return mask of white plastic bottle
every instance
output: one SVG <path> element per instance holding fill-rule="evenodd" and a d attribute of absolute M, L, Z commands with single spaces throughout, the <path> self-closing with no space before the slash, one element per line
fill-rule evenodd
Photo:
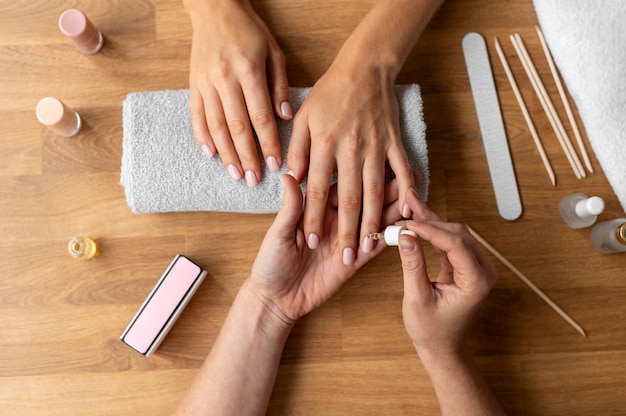
<path fill-rule="evenodd" d="M 592 246 L 599 252 L 606 254 L 626 252 L 626 218 L 619 218 L 611 220 L 605 221 L 596 224 L 591 231 L 590 238 Z"/>
<path fill-rule="evenodd" d="M 570 228 L 577 229 L 591 226 L 596 222 L 597 216 L 604 211 L 605 205 L 603 199 L 597 196 L 588 197 L 582 193 L 575 193 L 562 199 L 558 205 L 560 213 L 563 219 Z"/>

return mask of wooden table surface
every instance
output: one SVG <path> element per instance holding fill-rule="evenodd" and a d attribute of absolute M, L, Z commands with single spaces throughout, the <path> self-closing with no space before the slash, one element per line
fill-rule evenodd
<path fill-rule="evenodd" d="M 164 415 L 172 412 L 211 347 L 235 293 L 247 274 L 272 216 L 213 213 L 131 214 L 120 181 L 122 146 L 122 101 L 129 92 L 187 88 L 191 27 L 180 0 L 88 1 L 1 0 L 0 11 L 0 139 L 0 415 Z M 626 415 L 626 255 L 601 255 L 590 248 L 589 229 L 570 230 L 559 217 L 557 201 L 574 191 L 603 196 L 608 206 L 601 220 L 625 216 L 593 154 L 595 173 L 580 181 L 574 178 L 507 37 L 514 32 L 521 32 L 559 110 L 563 114 L 534 30 L 537 20 L 531 0 L 450 0 L 440 9 L 411 54 L 397 82 L 421 84 L 427 128 L 431 176 L 429 206 L 446 219 L 470 224 L 587 330 L 588 338 L 583 338 L 491 255 L 501 277 L 471 328 L 468 343 L 483 374 L 508 413 L 515 415 Z M 398 253 L 390 248 L 360 271 L 331 301 L 299 322 L 288 341 L 268 414 L 326 415 L 361 414 L 437 414 L 438 406 L 434 392 L 404 330 L 401 314 L 402 282 Z M 345 39 L 373 1 L 257 0 L 255 7 L 271 28 L 287 57 L 290 84 L 309 87 L 322 75 Z M 461 48 L 462 37 L 473 30 L 486 36 L 524 209 L 521 219 L 509 223 L 498 216 Z M 187 254 L 210 274 L 156 354 L 146 359 L 119 342 L 119 336 L 175 253 Z M 104 49 L 94 56 L 77 53 L 57 29 L 58 15 L 68 7 L 80 7 L 105 35 Z M 557 186 L 552 188 L 492 44 L 497 35 L 502 43 L 557 174 Z M 86 124 L 78 137 L 68 139 L 57 136 L 38 123 L 33 112 L 40 98 L 57 96 L 81 114 Z M 72 235 L 91 234 L 101 245 L 101 255 L 87 263 L 70 258 L 65 248 Z M 437 272 L 438 256 L 427 246 L 430 271 Z"/>

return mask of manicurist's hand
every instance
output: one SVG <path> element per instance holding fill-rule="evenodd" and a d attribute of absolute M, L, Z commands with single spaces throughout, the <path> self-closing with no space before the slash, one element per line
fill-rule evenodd
<path fill-rule="evenodd" d="M 292 112 L 289 102 L 289 95 L 284 56 L 277 43 L 265 24 L 254 11 L 247 0 L 183 0 L 193 26 L 193 35 L 189 74 L 191 119 L 195 138 L 208 158 L 218 153 L 226 170 L 235 181 L 244 178 L 249 186 L 254 187 L 261 181 L 261 168 L 253 131 L 256 132 L 265 162 L 271 171 L 279 171 L 282 161 L 275 116 L 290 120 Z"/>
<path fill-rule="evenodd" d="M 482 302 L 487 296 L 497 280 L 497 273 L 495 268 L 482 252 L 463 225 L 441 221 L 418 197 L 414 191 L 409 191 L 406 200 L 413 213 L 413 221 L 407 221 L 406 226 L 417 234 L 421 240 L 428 242 L 440 253 L 440 270 L 433 282 L 429 279 L 426 260 L 421 243 L 409 235 L 400 235 L 399 248 L 404 278 L 404 296 L 402 308 L 405 326 L 425 369 L 428 373 L 435 389 L 443 415 L 502 415 L 503 411 L 473 361 L 465 345 L 465 337 L 468 326 Z"/>

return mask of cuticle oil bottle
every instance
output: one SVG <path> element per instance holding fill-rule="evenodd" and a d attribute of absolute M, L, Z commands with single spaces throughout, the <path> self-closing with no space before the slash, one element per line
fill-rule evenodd
<path fill-rule="evenodd" d="M 606 254 L 626 252 L 626 218 L 618 218 L 616 219 L 600 222 L 591 229 L 590 238 L 592 246 L 599 252 Z"/>
<path fill-rule="evenodd" d="M 87 237 L 83 236 L 79 236 L 71 239 L 68 245 L 68 251 L 71 256 L 75 258 L 87 260 L 91 259 L 95 257 L 99 254 L 99 247 L 97 243 L 94 239 Z"/>

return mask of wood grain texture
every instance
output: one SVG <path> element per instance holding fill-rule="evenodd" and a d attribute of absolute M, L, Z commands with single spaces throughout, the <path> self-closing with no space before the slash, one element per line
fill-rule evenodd
<path fill-rule="evenodd" d="M 191 27 L 180 0 L 92 1 L 0 0 L 0 120 L 0 271 L 0 415 L 169 415 L 183 394 L 211 346 L 240 284 L 245 280 L 272 216 L 217 213 L 176 213 L 138 216 L 131 213 L 119 182 L 122 147 L 122 101 L 128 92 L 187 88 Z M 601 195 L 608 204 L 601 220 L 625 216 L 592 153 L 596 173 L 581 181 L 575 179 L 507 36 L 518 31 L 523 37 L 561 116 L 565 117 L 533 26 L 537 23 L 531 0 L 449 0 L 443 5 L 415 47 L 398 79 L 399 83 L 418 82 L 422 88 L 431 167 L 430 206 L 447 220 L 469 223 L 501 253 L 587 330 L 587 340 L 579 335 L 492 256 L 501 277 L 470 328 L 468 343 L 484 376 L 510 415 L 620 415 L 626 408 L 626 275 L 626 255 L 600 255 L 590 247 L 587 230 L 569 230 L 560 218 L 556 204 L 573 191 Z M 391 248 L 367 265 L 331 301 L 298 322 L 287 344 L 268 413 L 274 415 L 435 414 L 439 411 L 435 394 L 404 330 L 401 317 L 402 281 L 398 254 Z M 287 56 L 289 81 L 294 86 L 310 86 L 322 75 L 347 36 L 373 1 L 255 0 L 254 6 L 270 27 Z M 511 224 L 498 217 L 461 48 L 461 38 L 472 30 L 486 37 L 525 213 Z M 208 270 L 209 275 L 155 356 L 146 359 L 121 344 L 118 337 L 175 253 L 184 253 Z M 106 36 L 102 52 L 89 57 L 76 52 L 55 26 L 60 13 L 68 7 L 80 7 Z M 39 98 L 55 94 L 84 117 L 84 131 L 72 140 L 58 137 L 36 122 L 34 110 Z M 552 188 L 492 44 L 498 36 L 556 174 L 557 186 Z M 101 256 L 90 262 L 75 261 L 66 254 L 67 240 L 80 233 L 94 236 L 101 245 Z M 438 271 L 438 254 L 426 246 L 429 272 Z"/>

